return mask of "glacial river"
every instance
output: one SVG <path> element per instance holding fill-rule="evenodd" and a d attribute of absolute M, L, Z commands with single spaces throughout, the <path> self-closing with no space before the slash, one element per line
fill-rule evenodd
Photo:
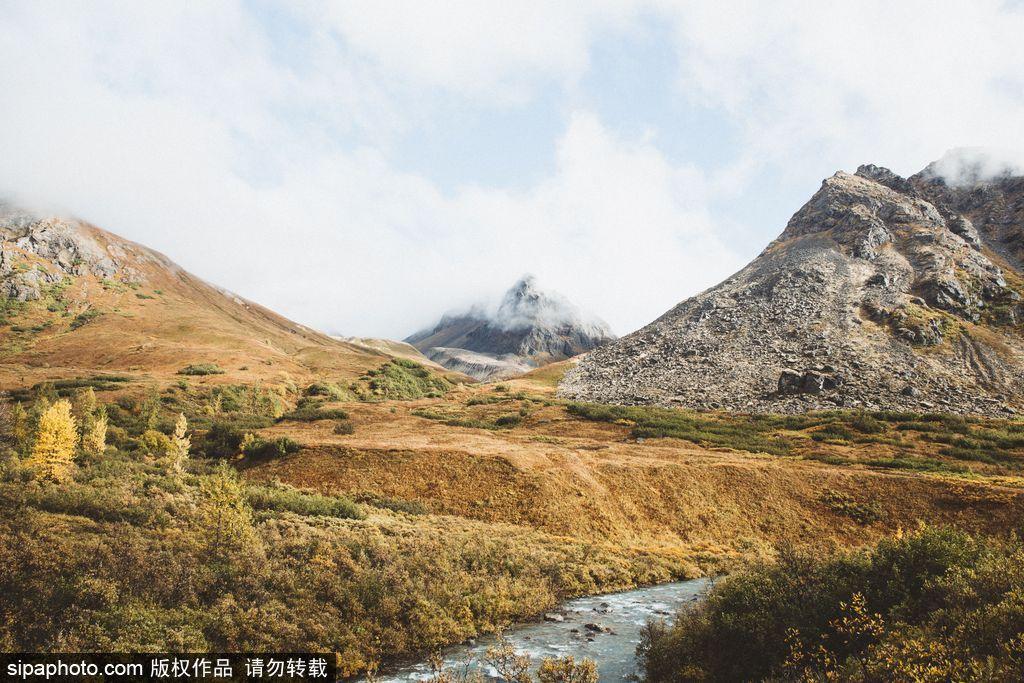
<path fill-rule="evenodd" d="M 516 626 L 505 632 L 505 639 L 520 653 L 530 655 L 534 667 L 544 658 L 571 655 L 577 659 L 588 658 L 596 661 L 602 683 L 636 680 L 637 668 L 635 653 L 642 626 L 650 619 L 671 619 L 679 608 L 697 600 L 708 585 L 707 579 L 697 579 L 618 593 L 575 599 L 564 603 L 548 614 L 560 616 L 564 621 L 544 621 Z M 460 670 L 465 666 L 487 666 L 479 662 L 487 648 L 496 641 L 491 638 L 482 638 L 472 645 L 456 646 L 444 652 L 445 667 Z M 380 681 L 394 683 L 424 680 L 430 677 L 429 664 L 423 662 L 403 667 L 381 676 Z M 484 670 L 491 677 L 496 672 Z"/>

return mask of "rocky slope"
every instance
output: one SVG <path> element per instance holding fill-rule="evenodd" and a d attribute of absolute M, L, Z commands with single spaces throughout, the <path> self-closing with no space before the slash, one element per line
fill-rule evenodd
<path fill-rule="evenodd" d="M 188 273 L 161 254 L 81 221 L 36 214 L 0 203 L 0 387 L 76 374 L 135 372 L 170 376 L 189 364 L 215 364 L 224 371 L 223 379 L 296 381 L 320 372 L 331 372 L 341 376 L 356 376 L 388 359 L 382 352 L 339 341 L 286 319 L 262 307 L 209 284 Z"/>
<path fill-rule="evenodd" d="M 497 310 L 491 313 L 481 306 L 476 306 L 467 312 L 444 315 L 435 327 L 413 334 L 405 340 L 433 360 L 449 368 L 483 380 L 503 378 L 521 374 L 529 369 L 584 353 L 614 338 L 608 326 L 594 316 L 585 313 L 558 294 L 541 290 L 532 276 L 525 276 L 506 292 Z"/>
<path fill-rule="evenodd" d="M 683 302 L 646 327 L 588 355 L 565 378 L 559 390 L 563 396 L 600 402 L 676 404 L 689 407 L 764 412 L 790 412 L 837 407 L 1003 414 L 1024 406 L 1021 382 L 1024 371 L 1020 267 L 1024 229 L 1024 179 L 1006 174 L 991 179 L 961 173 L 955 183 L 942 178 L 933 166 L 907 179 L 883 168 L 867 165 L 851 174 L 840 172 L 825 180 L 816 195 L 792 217 L 782 234 L 746 267 L 722 283 Z"/>

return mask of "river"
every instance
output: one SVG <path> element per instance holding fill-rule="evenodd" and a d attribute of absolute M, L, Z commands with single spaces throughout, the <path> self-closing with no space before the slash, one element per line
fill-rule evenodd
<path fill-rule="evenodd" d="M 545 657 L 560 657 L 571 655 L 577 659 L 588 658 L 596 662 L 602 683 L 636 680 L 637 668 L 635 650 L 640 638 L 641 627 L 650 619 L 671 619 L 678 609 L 697 600 L 708 585 L 707 579 L 697 579 L 622 592 L 576 599 L 564 603 L 548 614 L 563 621 L 542 621 L 515 626 L 505 632 L 504 637 L 519 653 L 530 655 L 535 666 Z M 473 644 L 453 647 L 443 652 L 445 667 L 461 670 L 464 665 L 481 666 L 480 660 L 487 648 L 495 643 L 494 638 L 483 638 Z M 385 683 L 396 683 L 429 679 L 431 671 L 426 661 L 383 674 L 379 680 Z M 484 671 L 493 677 L 494 671 Z"/>

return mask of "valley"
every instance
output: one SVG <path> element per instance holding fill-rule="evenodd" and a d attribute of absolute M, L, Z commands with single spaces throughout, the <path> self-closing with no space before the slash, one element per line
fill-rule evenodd
<path fill-rule="evenodd" d="M 701 659 L 689 635 L 732 630 L 714 620 L 742 612 L 745 587 L 779 583 L 778 566 L 794 567 L 792 580 L 820 581 L 822 612 L 800 617 L 826 624 L 808 636 L 807 647 L 850 607 L 857 583 L 829 594 L 834 569 L 916 554 L 917 544 L 942 546 L 908 590 L 914 595 L 952 566 L 982 573 L 984 558 L 1013 563 L 1013 532 L 1024 518 L 1024 431 L 1014 378 L 1021 372 L 1016 274 L 1006 223 L 1017 214 L 979 209 L 977 197 L 956 196 L 980 227 L 968 226 L 924 176 L 905 181 L 873 166 L 831 178 L 754 265 L 618 341 L 599 322 L 525 277 L 508 291 L 497 313 L 454 315 L 407 341 L 323 335 L 192 276 L 162 255 L 84 222 L 3 209 L 0 281 L 4 294 L 0 373 L 0 645 L 5 651 L 301 651 L 334 653 L 342 677 L 373 676 L 464 642 L 495 640 L 509 625 L 533 622 L 567 600 L 724 575 L 705 603 L 679 611 L 677 627 L 653 624 L 638 631 L 650 680 L 674 680 L 683 661 L 686 681 L 731 665 L 729 654 Z M 760 676 L 783 670 L 781 632 L 750 660 Z M 1021 199 L 1008 179 L 995 190 L 994 206 Z M 887 593 L 887 618 L 905 619 L 899 591 Z M 757 620 L 787 625 L 785 603 Z M 846 573 L 867 586 L 881 585 L 875 575 Z M 831 661 L 813 661 L 806 672 L 830 671 Z M 898 627 L 892 647 L 911 647 Z M 762 647 L 747 634 L 734 647 Z"/>

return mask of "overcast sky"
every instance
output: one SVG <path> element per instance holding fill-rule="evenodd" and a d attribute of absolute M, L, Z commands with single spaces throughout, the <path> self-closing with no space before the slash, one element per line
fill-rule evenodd
<path fill-rule="evenodd" d="M 651 321 L 680 300 L 722 280 L 760 251 L 828 175 L 870 161 L 909 175 L 954 146 L 986 146 L 1007 151 L 1024 138 L 1024 7 L 1021 2 L 718 2 L 513 0 L 292 2 L 61 2 L 0 0 L 0 194 L 72 213 L 165 253 L 200 276 L 314 327 L 344 334 L 404 337 L 448 310 L 499 293 L 525 271 L 607 320 L 620 335 Z"/>

